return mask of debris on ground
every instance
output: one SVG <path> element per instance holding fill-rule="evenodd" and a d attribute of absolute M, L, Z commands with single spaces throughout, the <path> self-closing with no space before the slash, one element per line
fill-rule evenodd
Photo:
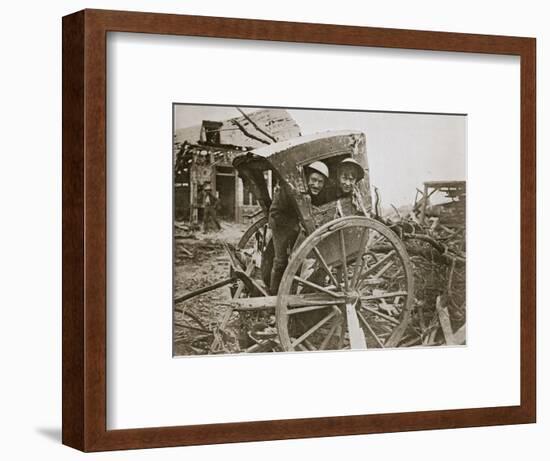
<path fill-rule="evenodd" d="M 421 345 L 464 344 L 465 338 L 466 308 L 466 236 L 465 227 L 466 187 L 464 181 L 434 181 L 425 183 L 424 193 L 418 189 L 415 203 L 411 209 L 399 210 L 393 207 L 394 213 L 384 219 L 385 223 L 400 236 L 404 242 L 413 264 L 415 281 L 415 307 L 411 324 L 409 328 L 409 345 Z M 439 193 L 439 198 L 434 196 Z"/>
<path fill-rule="evenodd" d="M 423 192 L 419 190 L 414 205 L 391 209 L 376 218 L 391 228 L 404 243 L 412 262 L 415 285 L 415 301 L 411 320 L 400 346 L 432 346 L 465 344 L 466 318 L 466 244 L 465 221 L 465 182 L 454 181 L 446 182 L 427 182 Z M 221 230 L 210 233 L 201 232 L 200 228 L 183 223 L 175 223 L 175 297 L 217 284 L 222 285 L 214 290 L 205 292 L 180 304 L 175 314 L 174 341 L 176 355 L 216 354 L 242 352 L 265 352 L 281 350 L 278 341 L 275 318 L 272 312 L 259 311 L 237 313 L 230 306 L 231 295 L 237 288 L 237 282 L 227 283 L 236 265 L 247 266 L 237 257 L 234 261 L 227 249 L 233 249 L 247 228 L 244 224 L 223 223 Z M 435 200 L 436 192 L 444 197 Z"/>

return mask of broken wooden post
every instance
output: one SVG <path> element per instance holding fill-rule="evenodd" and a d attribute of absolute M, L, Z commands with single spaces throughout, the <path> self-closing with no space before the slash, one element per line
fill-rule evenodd
<path fill-rule="evenodd" d="M 446 344 L 449 345 L 456 345 L 457 343 L 456 339 L 452 330 L 449 314 L 447 307 L 443 304 L 441 300 L 441 296 L 436 297 L 436 309 L 440 325 L 442 329 Z"/>

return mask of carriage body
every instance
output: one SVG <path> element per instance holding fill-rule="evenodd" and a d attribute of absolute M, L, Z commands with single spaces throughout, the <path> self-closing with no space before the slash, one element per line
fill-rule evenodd
<path fill-rule="evenodd" d="M 364 133 L 355 131 L 333 131 L 295 138 L 291 140 L 274 144 L 254 150 L 235 159 L 233 164 L 242 179 L 248 183 L 258 199 L 265 216 L 268 216 L 273 194 L 269 189 L 269 184 L 277 185 L 285 190 L 300 221 L 302 232 L 296 242 L 295 248 L 308 236 L 321 226 L 339 217 L 361 215 L 369 217 L 372 209 L 372 200 L 370 192 L 370 179 L 366 149 L 366 139 Z M 336 199 L 338 164 L 346 158 L 351 158 L 360 164 L 364 171 L 364 178 L 357 183 L 353 195 Z M 313 205 L 308 191 L 305 167 L 316 161 L 323 161 L 329 170 L 329 179 L 322 192 L 323 198 L 318 206 Z M 322 243 L 322 251 L 329 265 L 340 258 L 340 243 L 333 237 Z M 359 235 L 356 229 L 348 229 L 343 232 L 349 255 L 358 250 Z M 267 173 L 272 175 L 271 181 L 266 180 Z M 264 283 L 267 279 L 264 273 Z"/>
<path fill-rule="evenodd" d="M 353 131 L 335 131 L 299 137 L 288 141 L 277 143 L 251 151 L 234 159 L 233 164 L 242 179 L 249 183 L 265 214 L 269 212 L 272 196 L 265 173 L 271 172 L 273 184 L 278 183 L 280 187 L 284 188 L 290 198 L 304 230 L 308 236 L 318 227 L 334 217 L 337 211 L 337 201 L 330 192 L 336 188 L 337 165 L 345 158 L 352 158 L 364 168 L 365 176 L 357 185 L 356 192 L 361 202 L 354 207 L 361 206 L 370 211 L 372 202 L 370 192 L 369 172 L 366 151 L 366 142 L 364 133 Z M 306 182 L 305 167 L 316 161 L 323 161 L 329 169 L 329 180 L 325 187 L 326 200 L 318 208 L 312 205 Z M 355 212 L 351 200 L 341 200 L 340 205 L 349 215 Z"/>

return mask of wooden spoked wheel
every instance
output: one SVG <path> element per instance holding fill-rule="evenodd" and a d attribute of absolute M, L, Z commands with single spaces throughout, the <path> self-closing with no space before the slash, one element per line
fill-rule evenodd
<path fill-rule="evenodd" d="M 268 219 L 264 216 L 253 223 L 246 231 L 238 242 L 236 247 L 242 264 L 249 276 L 258 279 L 264 279 L 263 271 L 266 263 L 265 259 L 270 257 L 269 252 L 273 250 L 268 246 L 271 236 L 271 232 L 268 225 Z M 231 289 L 232 298 L 240 298 L 249 296 L 247 288 L 241 282 L 237 282 Z M 230 274 L 233 275 L 233 270 Z"/>
<path fill-rule="evenodd" d="M 239 280 L 231 287 L 231 294 L 233 299 L 254 297 L 267 295 L 266 277 L 268 282 L 273 256 L 273 247 L 270 243 L 271 237 L 271 231 L 268 224 L 268 219 L 264 216 L 253 223 L 242 236 L 236 247 L 237 253 L 245 273 L 250 279 L 254 280 L 256 287 L 251 288 Z M 251 336 L 251 330 L 258 329 L 273 328 L 273 309 L 244 312 L 240 311 L 238 315 L 240 327 L 239 341 L 242 349 L 247 352 L 266 352 L 270 350 L 280 349 L 275 341 L 273 341 L 270 334 L 268 339 L 262 340 Z M 235 271 L 231 270 L 231 276 Z"/>
<path fill-rule="evenodd" d="M 409 323 L 414 299 L 414 283 L 411 263 L 404 245 L 397 235 L 386 226 L 368 217 L 349 216 L 337 219 L 324 225 L 307 237 L 293 255 L 283 277 L 278 294 L 276 308 L 277 327 L 282 348 L 287 351 L 382 348 L 399 347 Z"/>
<path fill-rule="evenodd" d="M 246 231 L 242 236 L 237 245 L 238 250 L 250 249 L 259 250 L 264 247 L 267 234 L 268 219 L 265 215 L 252 224 Z"/>

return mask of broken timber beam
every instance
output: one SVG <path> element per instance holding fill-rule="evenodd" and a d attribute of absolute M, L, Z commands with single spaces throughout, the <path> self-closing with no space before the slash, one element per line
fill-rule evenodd
<path fill-rule="evenodd" d="M 308 310 L 316 310 L 330 307 L 334 305 L 345 304 L 345 300 L 337 299 L 328 295 L 320 294 L 314 294 L 292 295 L 287 295 L 287 308 L 294 309 L 300 309 L 299 312 L 304 312 Z M 245 311 L 271 310 L 276 308 L 278 296 L 265 296 L 263 297 L 241 298 L 232 300 L 230 303 L 236 311 Z"/>
<path fill-rule="evenodd" d="M 237 277 L 229 277 L 231 278 L 224 279 L 212 285 L 195 290 L 182 296 L 178 297 L 174 299 L 174 304 L 178 304 L 186 300 L 207 292 L 211 291 L 229 284 L 237 280 Z M 183 309 L 173 309 L 177 312 L 181 312 Z"/>
<path fill-rule="evenodd" d="M 439 322 L 441 326 L 445 340 L 447 345 L 457 345 L 458 343 L 453 333 L 448 310 L 447 307 L 442 304 L 441 300 L 441 296 L 436 297 L 436 309 L 438 316 Z"/>

